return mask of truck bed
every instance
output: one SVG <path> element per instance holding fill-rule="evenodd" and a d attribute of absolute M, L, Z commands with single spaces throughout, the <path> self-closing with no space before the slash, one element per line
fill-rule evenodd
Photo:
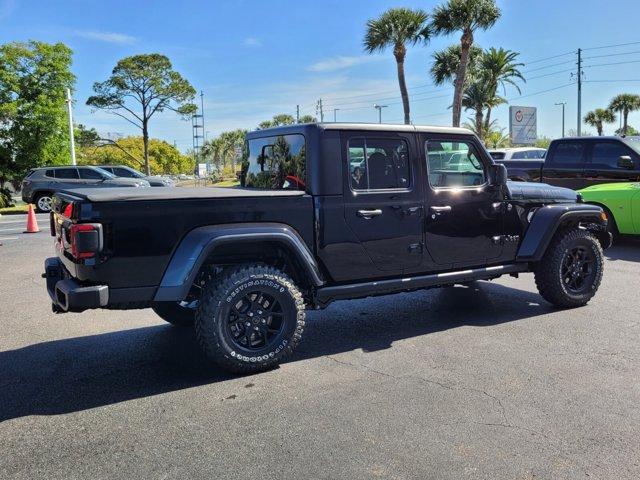
<path fill-rule="evenodd" d="M 93 202 L 134 201 L 167 200 L 196 199 L 231 198 L 250 197 L 281 197 L 302 196 L 306 192 L 295 190 L 265 190 L 247 189 L 238 187 L 228 188 L 221 187 L 197 188 L 167 187 L 142 188 L 132 187 L 124 187 L 122 188 L 107 188 L 103 189 L 83 188 L 63 190 L 64 193 Z"/>

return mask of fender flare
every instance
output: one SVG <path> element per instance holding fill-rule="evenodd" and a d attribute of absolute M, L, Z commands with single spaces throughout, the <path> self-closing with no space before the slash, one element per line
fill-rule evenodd
<path fill-rule="evenodd" d="M 602 219 L 601 215 L 603 211 L 599 206 L 581 203 L 574 204 L 557 204 L 545 206 L 536 210 L 526 231 L 518 251 L 516 261 L 537 261 L 541 260 L 554 235 L 560 226 L 567 221 L 578 222 L 586 222 L 600 226 L 601 230 L 596 232 L 605 249 L 610 245 L 610 238 L 607 243 L 606 220 Z"/>
<path fill-rule="evenodd" d="M 296 231 L 288 225 L 277 223 L 245 223 L 243 224 L 229 224 L 199 227 L 192 230 L 184 236 L 173 254 L 154 297 L 154 301 L 182 301 L 187 295 L 200 269 L 207 257 L 222 245 L 232 243 L 268 241 L 278 243 L 282 245 L 294 254 L 305 270 L 305 274 L 313 286 L 318 287 L 325 283 L 316 260 L 304 241 Z"/>

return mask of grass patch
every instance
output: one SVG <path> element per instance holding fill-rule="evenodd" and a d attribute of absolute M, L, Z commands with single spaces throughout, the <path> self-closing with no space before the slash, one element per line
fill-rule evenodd
<path fill-rule="evenodd" d="M 214 187 L 230 187 L 239 186 L 240 182 L 236 179 L 228 179 L 230 180 L 226 180 L 213 184 Z"/>
<path fill-rule="evenodd" d="M 28 208 L 27 204 L 20 204 L 22 205 L 18 205 L 10 207 L 0 208 L 0 214 L 5 214 L 9 215 L 16 214 L 26 214 Z"/>

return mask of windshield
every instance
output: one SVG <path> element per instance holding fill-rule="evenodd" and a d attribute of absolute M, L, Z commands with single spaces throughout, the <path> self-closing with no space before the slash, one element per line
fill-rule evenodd
<path fill-rule="evenodd" d="M 146 176 L 142 173 L 130 167 L 120 167 L 119 169 L 128 171 L 129 172 L 133 178 L 142 178 Z M 118 170 L 116 169 L 115 169 L 116 171 Z"/>
<path fill-rule="evenodd" d="M 626 143 L 638 153 L 640 154 L 640 136 L 632 136 L 630 137 L 626 137 L 625 139 Z"/>
<path fill-rule="evenodd" d="M 104 177 L 111 178 L 115 178 L 115 175 L 114 175 L 108 171 L 103 169 L 99 167 L 93 167 L 94 169 L 99 171 Z"/>

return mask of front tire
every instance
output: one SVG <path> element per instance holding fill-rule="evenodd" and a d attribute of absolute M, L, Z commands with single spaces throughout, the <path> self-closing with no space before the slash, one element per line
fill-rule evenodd
<path fill-rule="evenodd" d="M 534 272 L 537 288 L 544 299 L 560 308 L 573 308 L 583 306 L 594 296 L 602 280 L 604 264 L 602 248 L 597 239 L 588 231 L 577 228 L 558 232 L 552 241 L 543 258 L 536 267 Z"/>
<path fill-rule="evenodd" d="M 277 268 L 257 264 L 236 267 L 223 272 L 220 277 L 211 279 L 206 283 L 196 311 L 195 320 L 196 337 L 207 356 L 223 369 L 236 373 L 250 373 L 265 370 L 278 364 L 291 354 L 301 340 L 305 324 L 305 310 L 302 295 L 291 279 Z"/>

